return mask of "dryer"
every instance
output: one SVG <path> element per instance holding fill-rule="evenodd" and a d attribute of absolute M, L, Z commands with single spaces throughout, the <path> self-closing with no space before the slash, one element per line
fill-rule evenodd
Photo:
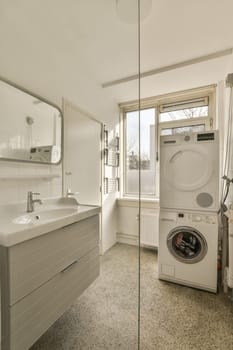
<path fill-rule="evenodd" d="M 218 131 L 210 131 L 208 132 L 181 134 L 170 136 L 161 136 L 160 149 L 160 207 L 165 208 L 182 208 L 194 210 L 198 210 L 213 211 L 217 212 L 219 208 L 219 139 Z"/>
<path fill-rule="evenodd" d="M 158 253 L 159 279 L 160 279 L 213 292 L 217 292 L 217 265 L 218 243 L 218 215 L 214 213 L 193 212 L 191 211 L 165 210 L 160 210 L 159 250 Z"/>

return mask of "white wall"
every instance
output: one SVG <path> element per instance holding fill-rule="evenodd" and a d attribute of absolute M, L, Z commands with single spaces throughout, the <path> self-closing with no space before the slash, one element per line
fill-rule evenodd
<path fill-rule="evenodd" d="M 83 204 L 96 205 L 101 205 L 101 192 L 100 194 L 101 180 L 101 123 L 94 120 L 86 113 L 67 101 L 64 101 L 64 151 L 63 172 L 64 194 L 65 194 L 68 188 L 73 192 L 78 192 L 77 197 L 79 202 Z"/>
<path fill-rule="evenodd" d="M 141 79 L 141 98 L 155 96 L 198 87 L 217 83 L 223 79 L 229 72 L 233 71 L 233 55 L 229 55 L 200 63 L 191 65 L 166 72 L 146 77 Z M 118 102 L 123 102 L 137 99 L 136 93 L 138 86 L 138 81 L 134 80 L 126 83 L 110 87 L 105 90 L 108 90 L 110 95 L 114 97 Z M 143 51 L 141 59 L 143 60 Z"/>
<path fill-rule="evenodd" d="M 10 203 L 22 201 L 26 201 L 27 197 L 27 192 L 30 191 L 41 192 L 41 198 L 54 197 L 60 196 L 61 194 L 62 176 L 61 165 L 49 165 L 31 164 L 11 162 L 6 162 L 0 161 L 0 205 Z M 46 178 L 46 175 L 57 175 L 58 177 L 51 179 Z"/>

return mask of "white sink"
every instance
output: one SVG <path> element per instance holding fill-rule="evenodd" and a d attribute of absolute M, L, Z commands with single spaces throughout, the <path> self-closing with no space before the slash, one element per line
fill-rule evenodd
<path fill-rule="evenodd" d="M 52 220 L 56 220 L 56 219 L 77 213 L 77 209 L 73 208 L 57 208 L 55 209 L 50 209 L 43 211 L 34 212 L 19 216 L 13 219 L 13 223 L 16 224 L 23 224 L 23 225 L 27 224 L 31 224 L 40 223 Z"/>
<path fill-rule="evenodd" d="M 44 234 L 58 229 L 100 213 L 100 207 L 89 205 L 79 204 L 75 198 L 61 197 L 56 198 L 47 198 L 43 199 L 43 204 L 35 207 L 35 211 L 31 213 L 26 213 L 26 202 L 14 203 L 0 206 L 0 245 L 2 246 L 9 247 L 33 238 L 38 237 Z"/>

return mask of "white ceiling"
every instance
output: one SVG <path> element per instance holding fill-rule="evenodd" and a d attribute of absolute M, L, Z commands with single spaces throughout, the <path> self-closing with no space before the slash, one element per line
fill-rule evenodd
<path fill-rule="evenodd" d="M 4 76 L 4 68 L 7 68 L 10 75 L 14 76 L 14 72 L 21 70 L 39 80 L 42 76 L 50 80 L 54 84 L 60 83 L 58 75 L 69 78 L 73 88 L 79 81 L 80 75 L 85 73 L 90 77 L 100 86 L 104 82 L 124 77 L 138 72 L 138 25 L 124 23 L 117 16 L 115 6 L 115 0 L 61 0 L 39 1 L 23 0 L 19 1 L 9 0 L 0 0 L 0 41 L 1 45 L 0 64 L 0 75 Z M 141 70 L 143 71 L 178 62 L 228 48 L 233 46 L 233 0 L 152 0 L 153 4 L 150 16 L 141 23 Z"/>

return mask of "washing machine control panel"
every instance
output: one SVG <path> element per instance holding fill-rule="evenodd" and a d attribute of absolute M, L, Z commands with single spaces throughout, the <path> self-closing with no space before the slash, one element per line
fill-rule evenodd
<path fill-rule="evenodd" d="M 178 218 L 178 222 L 182 222 L 187 221 L 195 223 L 198 223 L 215 224 L 218 222 L 218 218 L 217 215 L 195 214 L 191 213 L 180 212 L 177 214 Z"/>

